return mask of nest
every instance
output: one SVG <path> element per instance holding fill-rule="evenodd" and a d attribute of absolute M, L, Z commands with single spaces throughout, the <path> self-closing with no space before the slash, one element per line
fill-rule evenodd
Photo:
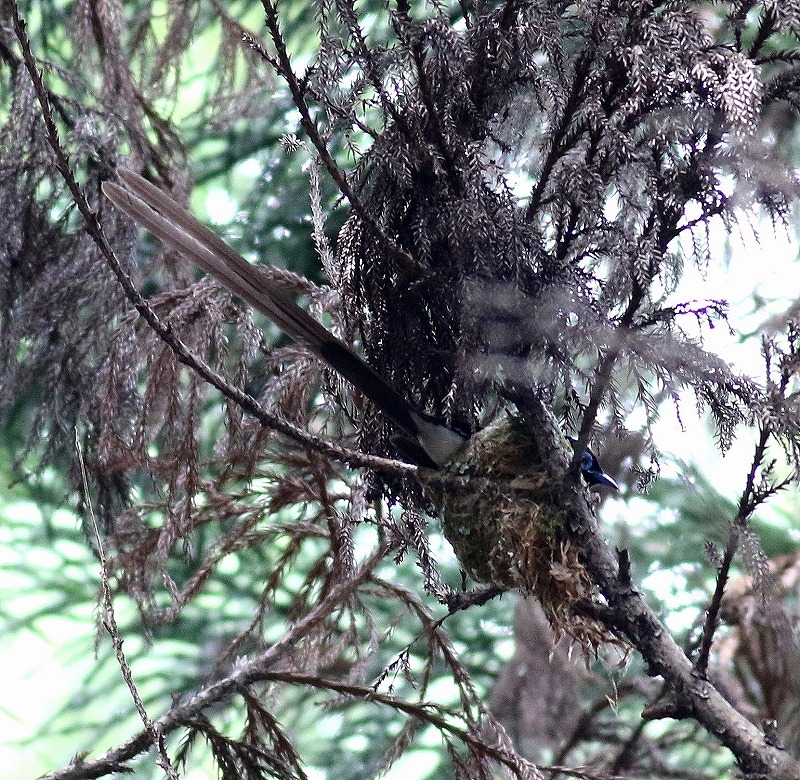
<path fill-rule="evenodd" d="M 471 437 L 467 448 L 457 462 L 440 472 L 420 471 L 419 477 L 426 494 L 440 512 L 443 532 L 467 573 L 477 581 L 510 589 L 515 588 L 538 599 L 557 635 L 566 634 L 587 649 L 596 650 L 599 644 L 614 638 L 579 607 L 592 599 L 594 590 L 591 577 L 564 531 L 567 512 L 564 506 L 564 474 L 553 474 L 553 464 L 542 456 L 539 436 L 520 418 L 508 416 Z"/>

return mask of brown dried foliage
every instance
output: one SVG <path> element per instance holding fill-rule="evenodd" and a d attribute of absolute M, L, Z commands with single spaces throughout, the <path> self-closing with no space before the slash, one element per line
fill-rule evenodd
<path fill-rule="evenodd" d="M 692 342 L 680 324 L 686 318 L 708 324 L 725 316 L 721 301 L 664 306 L 662 292 L 673 290 L 685 261 L 708 263 L 707 224 L 717 216 L 735 226 L 744 202 L 782 220 L 798 190 L 788 165 L 758 141 L 759 124 L 800 103 L 795 50 L 774 41 L 796 39 L 797 13 L 767 2 L 745 46 L 742 33 L 750 4 L 731 4 L 715 30 L 691 4 L 510 2 L 462 8 L 468 24 L 454 25 L 443 7 L 380 9 L 383 37 L 366 35 L 359 10 L 348 0 L 317 4 L 317 55 L 305 76 L 293 70 L 283 21 L 271 0 L 264 0 L 267 41 L 245 31 L 220 3 L 214 13 L 223 31 L 212 97 L 200 123 L 211 129 L 274 109 L 287 95 L 273 90 L 277 77 L 286 85 L 311 148 L 352 211 L 326 267 L 335 291 L 285 277 L 362 347 L 371 363 L 424 409 L 463 425 L 484 425 L 506 404 L 538 423 L 532 401 L 560 404 L 564 425 L 578 432 L 580 453 L 601 413 L 621 428 L 625 379 L 652 420 L 658 399 L 690 392 L 713 416 L 723 448 L 743 423 L 768 416 L 767 435 L 781 441 L 795 470 L 800 462 L 796 399 L 781 378 L 761 388 Z M 25 416 L 18 465 L 37 470 L 63 464 L 78 485 L 71 432 L 81 430 L 93 502 L 108 534 L 109 567 L 149 621 L 172 620 L 211 583 L 225 557 L 250 552 L 259 557 L 260 596 L 250 622 L 224 638 L 218 665 L 244 648 L 300 679 L 356 701 L 370 673 L 369 657 L 387 628 L 372 601 L 384 599 L 417 621 L 428 645 L 420 701 L 438 660 L 444 661 L 461 696 L 460 729 L 448 729 L 445 711 L 383 697 L 380 702 L 410 718 L 385 759 L 387 767 L 404 752 L 420 722 L 432 723 L 467 753 L 452 753 L 455 774 L 486 777 L 497 760 L 521 777 L 535 773 L 506 744 L 424 599 L 377 571 L 377 559 L 414 550 L 428 591 L 445 603 L 451 595 L 426 544 L 425 495 L 397 472 L 358 479 L 343 465 L 255 423 L 228 396 L 224 402 L 180 362 L 172 348 L 133 315 L 95 245 L 75 226 L 29 78 L 9 29 L 0 26 L 0 55 L 11 78 L 9 113 L 0 138 L 0 288 L 0 407 Z M 170 97 L 179 84 L 185 49 L 209 21 L 199 3 L 168 4 L 165 37 L 157 38 L 149 11 L 128 17 L 123 4 L 78 2 L 69 34 L 84 67 L 81 73 L 38 62 L 70 88 L 47 96 L 73 170 L 80 172 L 86 198 L 136 288 L 157 287 L 149 305 L 192 352 L 248 390 L 255 401 L 326 437 L 385 456 L 393 452 L 386 425 L 296 348 L 270 345 L 260 326 L 226 295 L 151 248 L 151 263 L 139 263 L 132 226 L 99 198 L 99 181 L 112 176 L 122 141 L 138 166 L 180 198 L 189 194 L 184 143 L 150 96 Z M 552 624 L 591 644 L 602 640 L 574 605 L 596 598 L 594 578 L 568 534 L 559 532 L 559 501 L 541 498 L 568 471 L 562 443 L 549 429 L 540 436 L 527 495 L 486 495 L 486 506 L 444 507 L 444 524 L 467 518 L 489 524 L 490 548 L 513 576 L 482 576 L 481 563 L 449 535 L 467 568 L 480 579 L 519 586 L 541 598 Z M 219 696 L 243 695 L 248 724 L 242 740 L 224 738 L 198 709 L 171 720 L 208 739 L 223 772 L 299 776 L 299 764 L 271 712 L 230 675 Z M 354 528 L 366 522 L 376 525 L 380 542 L 367 566 L 355 552 Z M 749 482 L 742 521 L 778 486 Z M 353 171 L 345 171 L 331 150 L 334 141 L 357 154 Z M 783 354 L 783 377 L 795 376 L 796 347 Z M 288 639 L 268 642 L 265 629 L 282 620 Z M 587 613 L 616 631 L 622 620 L 599 610 Z M 726 175 L 738 183 L 734 198 L 719 184 Z M 690 234 L 693 249 L 678 248 L 675 238 Z M 510 185 L 512 177 L 530 183 L 524 194 Z M 291 594 L 284 612 L 276 608 L 285 589 Z M 314 205 L 318 244 L 321 215 Z"/>

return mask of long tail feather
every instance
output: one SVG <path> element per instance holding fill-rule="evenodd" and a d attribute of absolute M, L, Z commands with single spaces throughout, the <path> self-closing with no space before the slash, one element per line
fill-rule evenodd
<path fill-rule="evenodd" d="M 103 185 L 103 193 L 120 209 L 145 227 L 166 245 L 190 259 L 271 320 L 290 337 L 326 362 L 358 389 L 407 434 L 417 440 L 434 463 L 424 465 L 440 465 L 464 444 L 465 437 L 415 410 L 391 385 L 360 357 L 299 306 L 286 298 L 280 289 L 274 289 L 254 267 L 165 193 L 131 170 L 119 169 L 118 174 L 122 184 L 107 181 Z"/>

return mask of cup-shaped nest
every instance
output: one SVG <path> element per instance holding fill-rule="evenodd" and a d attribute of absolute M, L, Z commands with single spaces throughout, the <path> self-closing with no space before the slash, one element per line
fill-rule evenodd
<path fill-rule="evenodd" d="M 602 629 L 586 617 L 578 602 L 591 600 L 593 592 L 592 580 L 565 532 L 565 475 L 567 443 L 559 463 L 547 462 L 541 451 L 542 438 L 523 419 L 509 415 L 474 435 L 459 460 L 440 472 L 420 471 L 419 477 L 428 497 L 439 510 L 444 534 L 467 573 L 479 582 L 513 588 L 538 598 L 557 633 L 566 633 L 584 645 L 596 646 L 607 637 Z"/>

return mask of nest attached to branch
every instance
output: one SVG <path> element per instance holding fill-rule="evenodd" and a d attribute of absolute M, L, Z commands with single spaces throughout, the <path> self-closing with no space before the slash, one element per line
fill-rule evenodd
<path fill-rule="evenodd" d="M 510 589 L 515 588 L 539 600 L 556 634 L 569 636 L 587 650 L 595 651 L 601 643 L 617 639 L 579 607 L 593 599 L 594 588 L 591 576 L 564 530 L 567 516 L 564 499 L 566 456 L 562 457 L 561 474 L 555 474 L 552 460 L 542 456 L 541 438 L 523 419 L 509 415 L 474 435 L 459 460 L 438 473 L 421 470 L 418 476 L 428 497 L 440 511 L 443 532 L 467 573 L 477 581 Z"/>

